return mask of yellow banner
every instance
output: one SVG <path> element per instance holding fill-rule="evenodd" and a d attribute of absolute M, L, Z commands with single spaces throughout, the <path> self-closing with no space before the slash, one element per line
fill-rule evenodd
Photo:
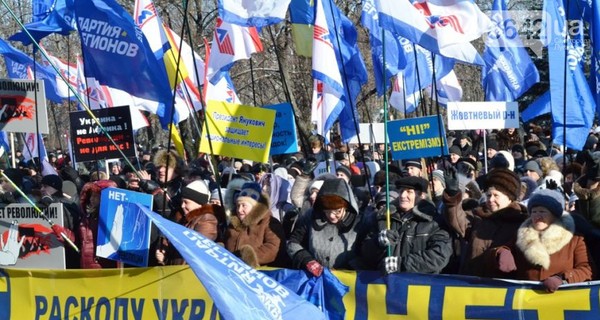
<path fill-rule="evenodd" d="M 262 162 L 268 162 L 276 111 L 262 108 L 234 104 L 218 101 L 208 101 L 206 109 L 206 123 L 208 127 L 204 126 L 200 146 L 200 152 L 209 153 Z M 212 145 L 212 153 L 208 140 L 209 138 Z"/>
<path fill-rule="evenodd" d="M 0 269 L 0 320 L 11 319 L 158 319 L 219 319 L 218 312 L 211 298 L 190 268 L 186 266 L 97 270 L 40 270 Z M 561 288 L 551 295 L 538 286 L 529 284 L 511 283 L 489 279 L 443 275 L 405 274 L 395 274 L 385 277 L 376 272 L 333 271 L 334 275 L 343 283 L 349 287 L 349 291 L 343 298 L 346 319 L 492 319 L 597 319 L 600 310 L 598 282 Z"/>

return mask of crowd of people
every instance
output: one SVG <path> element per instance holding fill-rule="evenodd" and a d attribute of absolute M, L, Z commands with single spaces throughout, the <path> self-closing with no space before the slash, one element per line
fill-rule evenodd
<path fill-rule="evenodd" d="M 252 267 L 266 266 L 303 269 L 318 278 L 325 268 L 353 270 L 379 270 L 384 274 L 403 272 L 462 274 L 484 277 L 539 281 L 548 292 L 555 292 L 560 285 L 599 279 L 595 269 L 600 261 L 600 155 L 597 149 L 599 131 L 591 131 L 583 151 L 575 152 L 554 146 L 538 126 L 527 129 L 453 132 L 447 136 L 449 155 L 438 158 L 393 160 L 383 144 L 348 146 L 335 141 L 328 145 L 320 135 L 310 136 L 308 151 L 274 157 L 269 164 L 218 156 L 211 162 L 206 154 L 187 162 L 173 150 L 154 150 L 129 161 L 134 167 L 116 161 L 110 162 L 109 168 L 74 166 L 67 157 L 49 157 L 58 173 L 42 176 L 35 162 L 20 162 L 17 168 L 5 168 L 3 173 L 42 207 L 55 203 L 63 203 L 64 223 L 51 228 L 61 242 L 65 235 L 81 249 L 80 254 L 66 246 L 67 268 L 108 268 L 120 266 L 117 262 L 96 256 L 100 191 L 108 186 L 152 194 L 154 211 L 222 245 Z M 185 264 L 184 258 L 154 227 L 151 232 L 150 265 Z M 12 185 L 3 181 L 0 206 L 25 201 Z M 327 162 L 327 173 L 317 174 L 316 166 Z"/>

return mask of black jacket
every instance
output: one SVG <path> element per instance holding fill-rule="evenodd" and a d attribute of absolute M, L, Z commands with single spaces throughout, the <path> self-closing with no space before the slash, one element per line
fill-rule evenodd
<path fill-rule="evenodd" d="M 420 200 L 413 209 L 403 214 L 397 211 L 391 214 L 391 230 L 397 230 L 399 234 L 399 240 L 397 244 L 392 246 L 391 253 L 399 258 L 399 272 L 438 273 L 446 266 L 452 254 L 452 244 L 448 232 L 441 228 L 437 221 L 438 216 L 434 204 L 426 200 Z M 371 269 L 379 268 L 387 254 L 387 247 L 379 245 L 378 236 L 380 230 L 386 229 L 386 216 L 381 213 L 378 217 L 378 227 L 373 229 L 361 247 L 361 256 L 363 263 Z"/>

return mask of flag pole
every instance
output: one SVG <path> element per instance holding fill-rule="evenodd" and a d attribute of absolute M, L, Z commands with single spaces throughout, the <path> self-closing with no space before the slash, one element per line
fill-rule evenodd
<path fill-rule="evenodd" d="M 41 209 L 33 203 L 33 202 L 9 177 L 2 171 L 0 173 L 4 179 L 6 179 L 15 190 L 29 203 L 44 220 L 48 222 L 50 226 L 55 225 L 53 221 L 47 217 Z M 77 252 L 80 252 L 78 248 L 67 236 L 64 232 L 59 233 L 65 241 Z"/>
<path fill-rule="evenodd" d="M 133 169 L 137 176 L 141 179 L 141 175 L 135 171 L 135 168 L 121 149 L 97 117 L 93 113 L 90 108 L 88 103 L 86 103 L 78 92 L 73 87 L 69 82 L 67 78 L 63 75 L 55 64 L 51 60 L 44 50 L 40 50 L 43 56 L 47 59 L 49 64 L 60 78 L 67 86 L 70 92 L 72 92 L 78 101 L 105 136 L 106 136 L 122 157 L 129 167 Z M 23 30 L 32 41 L 33 45 L 38 49 L 42 49 L 39 44 L 19 19 L 14 12 L 8 5 L 5 0 L 0 0 L 11 16 Z M 34 67 L 36 64 L 34 60 Z"/>

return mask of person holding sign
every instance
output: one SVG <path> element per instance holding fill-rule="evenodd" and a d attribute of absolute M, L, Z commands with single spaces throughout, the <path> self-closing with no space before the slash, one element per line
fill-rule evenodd
<path fill-rule="evenodd" d="M 195 180 L 182 189 L 182 204 L 183 218 L 179 222 L 188 228 L 201 234 L 205 237 L 213 241 L 220 243 L 224 242 L 224 231 L 227 221 L 223 207 L 213 204 L 209 204 L 210 192 L 206 183 L 202 180 Z M 163 265 L 179 265 L 186 264 L 181 255 L 168 241 L 166 245 L 156 250 L 155 254 L 158 264 Z"/>
<path fill-rule="evenodd" d="M 80 195 L 80 203 L 83 214 L 80 222 L 76 228 L 75 233 L 71 232 L 65 232 L 68 237 L 77 245 L 80 250 L 80 268 L 87 269 L 116 268 L 117 262 L 96 256 L 96 248 L 98 232 L 98 219 L 99 215 L 101 191 L 106 188 L 112 187 L 116 189 L 116 183 L 110 180 L 100 180 L 86 183 L 83 188 Z M 61 237 L 59 241 L 64 241 Z"/>

